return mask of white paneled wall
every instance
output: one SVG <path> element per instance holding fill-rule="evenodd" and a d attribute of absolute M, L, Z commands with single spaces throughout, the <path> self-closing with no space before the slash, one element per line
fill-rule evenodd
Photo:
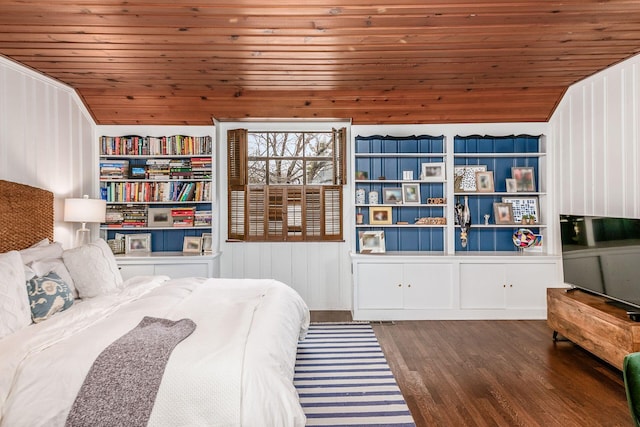
<path fill-rule="evenodd" d="M 63 223 L 63 200 L 68 197 L 78 197 L 85 194 L 95 197 L 95 154 L 93 150 L 93 121 L 75 92 L 66 86 L 0 57 L 0 179 L 18 182 L 51 190 L 55 196 L 55 215 L 56 219 L 55 238 L 68 248 L 72 244 L 74 224 Z"/>
<path fill-rule="evenodd" d="M 570 87 L 550 121 L 554 143 L 552 154 L 555 160 L 554 171 L 556 178 L 555 197 L 559 213 L 640 217 L 640 56 L 636 56 Z"/>
<path fill-rule="evenodd" d="M 348 126 L 348 122 L 338 122 L 319 121 L 315 123 L 277 122 L 250 122 L 216 122 L 216 138 L 218 142 L 217 167 L 220 172 L 218 176 L 218 190 L 221 214 L 219 219 L 221 239 L 220 247 L 221 251 L 220 268 L 222 277 L 239 278 L 273 278 L 286 283 L 299 292 L 311 309 L 322 310 L 347 310 L 351 308 L 351 268 L 349 254 L 349 233 L 346 226 L 344 235 L 346 242 L 280 243 L 258 242 L 227 242 L 227 217 L 226 134 L 229 129 L 244 128 L 257 131 L 279 130 L 298 131 L 319 131 Z M 345 186 L 345 218 L 349 208 L 349 189 Z"/>

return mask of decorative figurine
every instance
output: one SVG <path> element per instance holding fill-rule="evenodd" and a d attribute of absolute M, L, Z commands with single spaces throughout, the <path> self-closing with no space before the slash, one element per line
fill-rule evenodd
<path fill-rule="evenodd" d="M 454 209 L 456 221 L 460 225 L 461 233 L 460 232 L 461 246 L 466 249 L 467 244 L 467 239 L 471 224 L 471 216 L 470 211 L 468 205 L 468 196 L 464 196 L 464 205 L 460 204 L 460 201 L 455 205 Z"/>
<path fill-rule="evenodd" d="M 489 225 L 489 222 L 490 214 L 485 214 L 484 217 L 484 223 L 485 225 Z"/>

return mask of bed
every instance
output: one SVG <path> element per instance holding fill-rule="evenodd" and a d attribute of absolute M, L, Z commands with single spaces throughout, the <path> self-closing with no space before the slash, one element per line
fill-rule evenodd
<path fill-rule="evenodd" d="M 24 197 L 13 197 L 11 212 L 1 211 L 2 238 L 12 242 L 0 256 L 0 426 L 52 426 L 81 425 L 87 406 L 77 405 L 97 362 L 116 343 L 140 327 L 143 319 L 161 320 L 175 324 L 187 320 L 194 324 L 189 334 L 176 344 L 169 356 L 154 394 L 141 387 L 139 395 L 155 395 L 148 416 L 140 425 L 159 426 L 302 426 L 306 422 L 292 381 L 298 339 L 304 338 L 309 322 L 309 311 L 299 295 L 288 286 L 275 280 L 212 279 L 201 278 L 171 279 L 165 276 L 141 276 L 122 281 L 114 258 L 105 242 L 100 240 L 85 247 L 65 250 L 51 239 L 53 228 L 52 203 L 41 203 L 54 196 L 45 190 L 0 181 L 0 194 L 24 194 Z M 13 230 L 3 217 L 16 209 L 39 217 L 43 213 L 45 226 L 38 229 L 36 236 L 14 237 L 25 233 L 24 226 Z M 116 416 L 124 419 L 135 396 L 126 399 L 111 387 L 101 389 L 119 402 Z M 152 365 L 162 358 L 154 351 L 136 356 L 146 365 Z M 116 361 L 108 364 L 121 368 L 122 363 Z"/>

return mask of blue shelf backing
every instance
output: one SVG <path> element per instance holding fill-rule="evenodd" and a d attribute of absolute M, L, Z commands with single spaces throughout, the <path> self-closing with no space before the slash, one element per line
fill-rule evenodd
<path fill-rule="evenodd" d="M 474 136 L 456 136 L 454 139 L 454 154 L 473 153 L 485 153 L 489 154 L 514 153 L 535 153 L 539 152 L 540 146 L 539 147 L 540 136 L 527 135 L 507 136 L 498 137 L 473 135 Z"/>
<path fill-rule="evenodd" d="M 532 225 L 526 226 L 522 226 L 514 225 L 513 228 L 475 228 L 472 226 L 470 231 L 467 236 L 467 247 L 462 249 L 460 238 L 460 228 L 456 226 L 455 239 L 455 252 L 475 252 L 479 251 L 490 252 L 498 251 L 503 252 L 517 252 L 520 250 L 513 244 L 513 234 L 520 228 L 526 228 L 538 235 L 539 229 Z"/>
<path fill-rule="evenodd" d="M 201 236 L 203 232 L 211 232 L 211 229 L 194 229 L 188 228 L 160 229 L 156 230 L 150 229 L 143 229 L 129 228 L 117 229 L 107 229 L 107 239 L 114 239 L 116 233 L 125 234 L 132 234 L 151 233 L 151 249 L 153 252 L 178 251 L 183 251 L 183 238 L 186 236 Z"/>
<path fill-rule="evenodd" d="M 374 225 L 370 227 L 356 229 L 359 231 L 380 230 L 384 230 L 386 251 L 444 251 L 444 228 L 438 227 L 420 227 L 391 228 L 393 227 L 381 228 Z M 359 240 L 357 240 L 357 251 L 359 251 Z"/>
<path fill-rule="evenodd" d="M 427 136 L 427 135 L 403 137 L 383 136 L 376 135 L 367 137 L 357 136 L 355 140 L 355 153 L 360 154 L 388 154 L 429 153 L 444 153 L 444 136 Z"/>

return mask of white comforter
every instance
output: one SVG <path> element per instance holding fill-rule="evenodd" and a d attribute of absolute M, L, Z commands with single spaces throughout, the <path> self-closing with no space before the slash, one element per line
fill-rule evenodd
<path fill-rule="evenodd" d="M 137 325 L 144 315 L 177 320 L 190 317 L 197 325 L 193 334 L 175 348 L 169 360 L 149 422 L 151 426 L 304 426 L 305 418 L 292 382 L 297 340 L 304 335 L 309 321 L 307 307 L 297 293 L 282 283 L 271 280 L 181 279 L 166 281 L 166 276 L 129 279 L 121 292 L 84 301 L 40 324 L 32 325 L 0 341 L 0 426 L 62 426 L 78 391 L 93 361 L 104 348 Z"/>

